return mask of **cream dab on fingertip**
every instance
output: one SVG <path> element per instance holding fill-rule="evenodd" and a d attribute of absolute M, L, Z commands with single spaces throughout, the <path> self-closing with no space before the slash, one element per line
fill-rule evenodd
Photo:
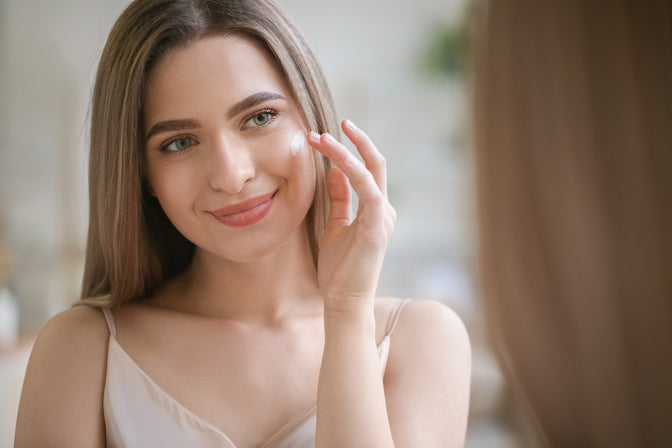
<path fill-rule="evenodd" d="M 306 131 L 305 130 L 301 131 L 297 131 L 290 143 L 290 149 L 292 156 L 296 156 L 300 150 L 304 148 L 306 143 Z"/>

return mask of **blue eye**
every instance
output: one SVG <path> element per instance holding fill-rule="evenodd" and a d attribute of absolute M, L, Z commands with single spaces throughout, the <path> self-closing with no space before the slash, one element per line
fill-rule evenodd
<path fill-rule="evenodd" d="M 172 152 L 178 152 L 183 151 L 197 143 L 193 138 L 184 136 L 180 137 L 174 139 L 161 147 L 159 151 Z"/>
<path fill-rule="evenodd" d="M 267 125 L 275 119 L 277 112 L 269 110 L 265 110 L 254 114 L 245 122 L 244 127 L 248 128 L 261 127 Z"/>

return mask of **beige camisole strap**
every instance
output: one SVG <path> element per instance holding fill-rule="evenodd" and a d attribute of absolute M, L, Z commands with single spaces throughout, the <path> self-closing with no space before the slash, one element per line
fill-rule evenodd
<path fill-rule="evenodd" d="M 381 363 L 381 369 L 383 373 L 385 372 L 390 348 L 390 339 L 395 329 L 404 306 L 408 303 L 409 299 L 399 299 L 392 309 L 390 313 L 386 324 L 385 333 L 383 338 L 378 345 L 379 358 Z"/>
<path fill-rule="evenodd" d="M 203 419 L 181 404 L 157 384 L 139 367 L 118 342 L 113 314 L 109 308 L 102 308 L 110 333 L 108 349 L 107 369 L 103 403 L 107 446 L 111 448 L 172 447 L 237 448 L 230 438 L 214 425 Z M 315 443 L 316 417 L 316 404 L 292 419 L 262 444 L 261 448 L 313 448 Z M 397 324 L 401 312 L 408 299 L 397 301 L 389 314 L 383 338 L 377 346 L 383 374 L 384 373 L 390 348 L 390 338 Z"/>
<path fill-rule="evenodd" d="M 102 310 L 109 330 L 111 337 L 112 337 L 116 339 L 116 326 L 114 320 L 114 318 L 111 311 L 109 307 L 103 307 Z"/>

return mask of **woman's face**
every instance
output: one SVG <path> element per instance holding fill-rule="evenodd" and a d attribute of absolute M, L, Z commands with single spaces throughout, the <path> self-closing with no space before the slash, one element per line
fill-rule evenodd
<path fill-rule="evenodd" d="M 175 227 L 199 248 L 223 258 L 239 262 L 248 261 L 273 251 L 299 232 L 305 232 L 303 222 L 312 202 L 315 188 L 315 168 L 311 151 L 304 139 L 305 129 L 299 110 L 284 80 L 265 49 L 257 41 L 241 36 L 220 36 L 205 38 L 165 54 L 150 73 L 145 98 L 144 121 L 145 125 L 147 177 L 150 189 Z"/>

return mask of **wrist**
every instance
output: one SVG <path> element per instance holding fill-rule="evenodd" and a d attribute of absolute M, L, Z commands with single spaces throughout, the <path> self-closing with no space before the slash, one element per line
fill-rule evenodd
<path fill-rule="evenodd" d="M 355 304 L 349 303 L 336 306 L 328 306 L 325 304 L 324 314 L 325 330 L 325 336 L 334 335 L 343 336 L 347 334 L 352 335 L 357 335 L 375 338 L 375 318 L 373 304 L 373 299 L 370 305 L 367 303 L 359 303 Z"/>
<path fill-rule="evenodd" d="M 356 318 L 359 316 L 367 316 L 373 312 L 375 299 L 374 295 L 370 294 L 371 295 L 359 296 L 346 296 L 330 297 L 328 296 L 324 298 L 324 309 L 325 317 L 328 316 L 336 318 Z"/>

